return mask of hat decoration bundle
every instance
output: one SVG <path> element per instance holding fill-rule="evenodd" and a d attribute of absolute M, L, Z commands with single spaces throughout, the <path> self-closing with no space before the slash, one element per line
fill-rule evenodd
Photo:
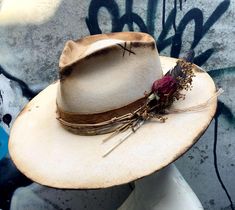
<path fill-rule="evenodd" d="M 188 150 L 199 138 L 209 125 L 215 112 L 217 103 L 217 97 L 223 90 L 216 90 L 213 80 L 206 72 L 191 62 L 194 53 L 190 52 L 186 58 L 180 59 L 159 56 L 154 39 L 148 34 L 137 32 L 118 32 L 120 33 L 102 34 L 85 37 L 76 41 L 67 41 L 59 61 L 59 80 L 46 88 L 27 104 L 17 118 L 11 130 L 9 145 L 10 154 L 18 169 L 34 181 L 44 185 L 60 188 L 84 189 L 103 188 L 126 183 L 150 174 L 168 165 Z"/>
<path fill-rule="evenodd" d="M 121 119 L 115 118 L 115 120 L 111 119 L 111 122 L 109 122 L 109 125 L 113 123 L 118 123 L 122 125 L 116 129 L 114 133 L 102 141 L 105 142 L 113 137 L 119 133 L 131 128 L 131 131 L 125 135 L 125 137 L 120 139 L 118 143 L 109 149 L 103 156 L 104 157 L 111 153 L 115 148 L 125 141 L 127 137 L 136 131 L 147 119 L 155 118 L 164 123 L 167 118 L 164 115 L 175 100 L 184 99 L 185 95 L 181 93 L 183 89 L 187 91 L 191 89 L 192 81 L 192 77 L 195 76 L 193 70 L 192 63 L 186 61 L 193 58 L 193 52 L 190 52 L 185 59 L 179 60 L 176 65 L 173 69 L 168 71 L 162 78 L 157 80 L 153 83 L 151 92 L 148 94 L 146 94 L 146 101 L 143 106 L 142 106 L 133 113 L 130 113 L 125 116 L 122 116 Z M 187 111 L 186 109 L 181 111 Z"/>

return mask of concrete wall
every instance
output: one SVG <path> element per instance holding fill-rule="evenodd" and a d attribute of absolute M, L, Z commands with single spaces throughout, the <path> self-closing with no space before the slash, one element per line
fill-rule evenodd
<path fill-rule="evenodd" d="M 82 1 L 78 0 L 55 0 L 51 1 L 41 0 L 28 1 L 2 0 L 0 4 L 0 110 L 0 123 L 3 129 L 8 133 L 16 116 L 24 105 L 38 92 L 52 82 L 57 79 L 58 61 L 60 54 L 65 42 L 69 39 L 77 39 L 86 35 L 116 31 L 126 31 L 130 30 L 147 32 L 154 36 L 158 44 L 159 54 L 175 57 L 181 56 L 190 49 L 194 49 L 196 54 L 195 63 L 203 67 L 214 79 L 217 85 L 223 88 L 225 92 L 220 98 L 218 105 L 218 111 L 215 118 L 207 131 L 193 148 L 177 161 L 177 166 L 196 193 L 206 209 L 229 209 L 229 202 L 215 174 L 213 148 L 216 139 L 218 167 L 225 185 L 235 203 L 235 191 L 234 176 L 235 172 L 234 137 L 235 133 L 234 126 L 235 120 L 234 116 L 235 108 L 233 102 L 235 98 L 234 88 L 235 66 L 235 54 L 234 50 L 235 44 L 235 24 L 234 20 L 235 12 L 235 2 L 227 0 L 210 0 L 206 1 L 200 0 L 175 1 L 157 0 L 111 0 L 107 1 L 101 0 Z M 4 148 L 7 140 L 4 133 L 0 130 L 1 137 L 0 146 L 0 158 L 6 156 L 0 163 L 0 172 L 3 173 L 11 164 L 5 165 L 9 160 Z M 12 178 L 6 176 L 0 179 L 0 183 Z M 8 189 L 13 191 L 21 182 Z"/>

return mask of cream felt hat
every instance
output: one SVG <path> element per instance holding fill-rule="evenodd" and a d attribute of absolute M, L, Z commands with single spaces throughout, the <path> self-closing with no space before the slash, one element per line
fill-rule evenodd
<path fill-rule="evenodd" d="M 177 59 L 159 56 L 154 39 L 149 34 L 134 32 L 121 32 L 117 33 L 94 35 L 75 41 L 67 41 L 59 62 L 60 72 L 60 80 L 46 88 L 27 104 L 17 118 L 11 130 L 9 144 L 10 154 L 18 169 L 31 179 L 41 184 L 53 187 L 62 188 L 80 189 L 103 188 L 127 183 L 150 174 L 166 166 L 178 158 L 191 147 L 207 128 L 212 119 L 216 109 L 217 100 L 210 100 L 217 92 L 213 81 L 208 74 L 196 65 L 191 64 L 194 75 L 192 79 L 192 89 L 186 92 L 185 100 L 175 100 L 169 108 L 173 110 L 187 110 L 189 111 L 170 112 L 166 115 L 167 119 L 164 123 L 155 120 L 144 112 L 141 116 L 137 114 L 138 119 L 144 119 L 136 131 L 132 133 L 133 126 L 115 135 L 103 144 L 103 141 L 121 127 L 116 121 L 137 111 L 152 96 L 157 102 L 160 98 L 156 95 L 147 95 L 151 91 L 154 81 L 162 78 L 165 73 L 176 65 Z M 202 109 L 190 109 L 190 107 L 201 107 L 206 104 Z M 113 151 L 109 149 L 118 144 Z M 119 144 L 121 138 L 126 140 Z M 126 135 L 131 130 L 131 134 Z"/>

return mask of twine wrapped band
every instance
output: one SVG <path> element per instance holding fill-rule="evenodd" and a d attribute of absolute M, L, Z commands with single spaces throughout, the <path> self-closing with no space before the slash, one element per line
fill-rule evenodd
<path fill-rule="evenodd" d="M 144 97 L 128 105 L 121 108 L 102 113 L 94 114 L 90 114 L 84 115 L 62 111 L 57 104 L 57 112 L 58 116 L 57 118 L 63 127 L 68 130 L 76 134 L 83 135 L 96 135 L 110 133 L 114 132 L 109 138 L 118 133 L 123 132 L 131 128 L 133 132 L 136 130 L 136 126 L 141 122 L 145 122 L 147 120 L 151 118 L 157 118 L 160 122 L 164 122 L 166 118 L 162 115 L 155 112 L 156 108 L 161 108 L 154 106 L 152 107 L 148 106 L 149 102 L 148 98 Z M 219 95 L 223 93 L 223 90 L 220 88 L 213 96 L 203 103 L 198 105 L 189 107 L 184 109 L 164 109 L 164 114 L 180 113 L 184 112 L 201 111 L 208 107 L 213 100 L 216 100 Z"/>
<path fill-rule="evenodd" d="M 57 105 L 57 113 L 58 117 L 57 118 L 63 127 L 72 132 L 76 134 L 83 135 L 96 135 L 110 133 L 117 130 L 122 131 L 125 129 L 127 123 L 131 125 L 136 119 L 136 117 L 141 115 L 146 106 L 147 96 L 142 98 L 123 107 L 105 112 L 93 114 L 81 114 L 68 112 L 64 111 Z"/>

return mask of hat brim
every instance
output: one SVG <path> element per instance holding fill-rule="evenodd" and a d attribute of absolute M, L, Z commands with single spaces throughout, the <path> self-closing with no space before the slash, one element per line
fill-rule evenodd
<path fill-rule="evenodd" d="M 153 120 L 147 122 L 109 155 L 106 158 L 102 157 L 105 152 L 117 139 L 111 139 L 108 143 L 102 144 L 102 140 L 108 135 L 86 136 L 82 136 L 71 133 L 64 129 L 56 118 L 56 94 L 59 81 L 49 86 L 28 103 L 16 120 L 11 130 L 9 145 L 10 154 L 17 168 L 28 177 L 38 183 L 44 185 L 58 188 L 77 189 L 86 189 L 103 188 L 127 183 L 150 174 L 166 166 L 175 160 L 188 150 L 204 132 L 210 123 L 215 113 L 217 100 L 212 101 L 208 107 L 200 111 L 169 114 L 165 123 L 157 122 Z M 210 76 L 204 71 L 195 65 L 194 69 L 196 76 L 193 80 L 193 86 L 192 90 L 187 92 L 185 100 L 181 100 L 174 103 L 174 108 L 182 109 L 203 103 L 213 96 L 216 90 L 214 83 Z M 169 57 L 161 57 L 161 63 L 164 73 L 174 66 L 177 60 Z"/>

